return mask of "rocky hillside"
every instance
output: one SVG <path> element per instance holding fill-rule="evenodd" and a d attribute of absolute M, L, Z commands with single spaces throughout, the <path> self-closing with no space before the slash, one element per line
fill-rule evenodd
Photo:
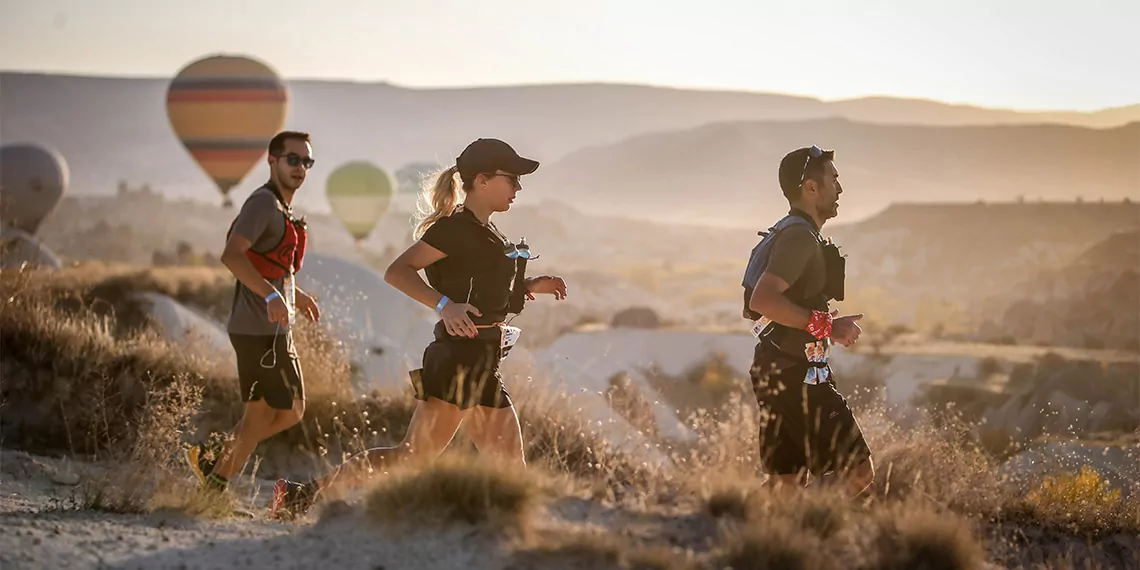
<path fill-rule="evenodd" d="M 1017 288 L 1024 294 L 1012 302 L 999 318 L 987 322 L 982 334 L 1015 339 L 1021 342 L 1094 348 L 1109 348 L 1140 351 L 1140 230 L 1118 232 L 1089 249 L 1062 269 L 1041 272 L 1031 279 L 1024 280 Z"/>
<path fill-rule="evenodd" d="M 1140 229 L 1140 204 L 1127 202 L 1105 203 L 1023 203 L 984 204 L 898 204 L 861 223 L 824 228 L 847 252 L 852 307 L 870 306 L 869 311 L 887 311 L 886 321 L 907 323 L 923 328 L 937 327 L 968 329 L 1004 313 L 1011 304 L 1040 296 L 1044 290 L 1038 274 L 1064 275 L 1063 269 L 1087 250 L 1118 232 Z"/>

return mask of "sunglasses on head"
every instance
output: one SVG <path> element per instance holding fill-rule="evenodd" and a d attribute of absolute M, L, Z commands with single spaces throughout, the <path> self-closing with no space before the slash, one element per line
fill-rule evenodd
<path fill-rule="evenodd" d="M 289 153 L 283 156 L 278 155 L 278 158 L 283 158 L 288 166 L 295 167 L 299 165 L 303 166 L 306 170 L 311 169 L 315 163 L 314 159 L 310 157 L 302 157 L 295 153 Z"/>
<path fill-rule="evenodd" d="M 818 145 L 812 145 L 808 152 L 808 154 L 803 167 L 799 184 L 802 185 L 806 178 L 806 170 L 809 164 L 812 159 L 817 159 L 823 155 L 823 151 Z"/>

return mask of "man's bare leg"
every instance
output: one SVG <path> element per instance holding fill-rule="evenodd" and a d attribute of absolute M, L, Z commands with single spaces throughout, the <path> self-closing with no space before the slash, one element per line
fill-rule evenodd
<path fill-rule="evenodd" d="M 210 475 L 218 475 L 226 482 L 237 473 L 245 463 L 261 439 L 261 435 L 272 422 L 277 412 L 263 400 L 246 402 L 242 419 L 239 422 L 232 437 L 228 438 L 224 445 L 223 450 Z"/>

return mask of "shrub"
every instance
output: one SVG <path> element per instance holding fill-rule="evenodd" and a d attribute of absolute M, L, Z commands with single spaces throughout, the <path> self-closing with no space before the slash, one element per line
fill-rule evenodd
<path fill-rule="evenodd" d="M 457 523 L 476 524 L 490 524 L 503 529 L 519 531 L 541 503 L 544 493 L 535 468 L 523 469 L 501 466 L 493 462 L 450 457 L 442 457 L 422 468 L 397 468 L 382 478 L 369 492 L 365 500 L 366 513 L 374 520 L 386 523 L 426 522 L 448 525 Z"/>

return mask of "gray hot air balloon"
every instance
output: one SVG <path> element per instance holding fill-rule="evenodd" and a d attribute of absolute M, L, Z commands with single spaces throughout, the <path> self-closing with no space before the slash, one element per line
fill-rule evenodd
<path fill-rule="evenodd" d="M 12 144 L 0 146 L 0 222 L 4 227 L 19 229 L 33 236 L 44 219 L 56 206 L 66 190 L 69 177 L 68 167 L 63 157 L 56 150 L 30 144 Z"/>

